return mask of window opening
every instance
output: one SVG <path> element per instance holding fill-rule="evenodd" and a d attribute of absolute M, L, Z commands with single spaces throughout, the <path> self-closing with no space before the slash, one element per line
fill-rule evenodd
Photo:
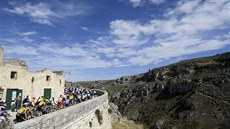
<path fill-rule="evenodd" d="M 15 71 L 11 71 L 11 77 L 10 75 L 11 79 L 17 79 L 17 72 Z"/>
<path fill-rule="evenodd" d="M 46 81 L 50 81 L 51 79 L 51 78 L 48 74 L 46 77 Z"/>

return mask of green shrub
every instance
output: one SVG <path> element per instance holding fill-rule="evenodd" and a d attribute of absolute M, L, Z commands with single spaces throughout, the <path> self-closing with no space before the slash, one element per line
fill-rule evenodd
<path fill-rule="evenodd" d="M 101 125 L 103 121 L 102 113 L 101 113 L 99 109 L 98 108 L 95 112 L 95 114 L 98 120 L 98 123 Z"/>
<path fill-rule="evenodd" d="M 108 113 L 112 113 L 113 112 L 111 108 L 109 108 L 108 111 Z"/>
<path fill-rule="evenodd" d="M 92 126 L 92 122 L 91 121 L 89 123 L 91 129 Z"/>

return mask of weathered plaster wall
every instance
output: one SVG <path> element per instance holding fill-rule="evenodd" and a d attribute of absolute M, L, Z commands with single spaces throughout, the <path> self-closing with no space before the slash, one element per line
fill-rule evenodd
<path fill-rule="evenodd" d="M 14 129 L 111 129 L 110 116 L 109 118 L 108 110 L 109 106 L 108 101 L 108 96 L 107 92 L 97 91 L 97 93 L 102 94 L 104 95 L 102 95 L 97 97 L 83 102 L 67 108 L 39 117 L 23 122 L 14 125 Z M 101 125 L 98 121 L 97 115 L 95 114 L 96 110 L 99 110 L 102 116 L 102 118 Z"/>
<path fill-rule="evenodd" d="M 48 69 L 42 70 L 44 71 L 32 72 L 28 71 L 24 66 L 13 65 L 9 63 L 4 63 L 4 62 L 0 64 L 0 86 L 4 89 L 3 98 L 4 102 L 6 98 L 6 93 L 7 89 L 22 89 L 23 91 L 22 95 L 23 97 L 28 95 L 38 97 L 43 95 L 44 89 L 45 88 L 51 88 L 51 96 L 57 98 L 60 94 L 64 94 L 64 82 L 65 82 L 64 78 L 64 74 L 59 74 L 55 73 Z M 17 73 L 17 78 L 15 79 L 11 79 L 11 71 L 16 71 Z M 51 77 L 52 78 L 48 81 L 46 81 L 46 77 L 47 75 Z M 32 76 L 34 79 L 34 81 L 32 81 Z"/>
<path fill-rule="evenodd" d="M 12 59 L 4 60 L 3 58 L 4 50 L 0 45 L 0 88 L 2 93 L 2 89 L 3 90 L 3 94 L 1 93 L 1 97 L 5 102 L 6 98 L 7 89 L 18 89 L 22 90 L 22 97 L 29 95 L 37 98 L 44 95 L 44 89 L 47 88 L 51 89 L 51 97 L 55 97 L 56 100 L 61 94 L 64 94 L 64 84 L 65 82 L 64 77 L 64 73 L 62 72 L 54 72 L 48 69 L 36 72 L 32 72 L 28 71 L 28 67 L 25 61 L 16 59 Z M 11 72 L 13 71 L 17 72 L 17 74 L 16 79 L 12 79 L 11 76 Z M 46 79 L 47 76 L 50 76 L 51 78 L 48 82 Z M 14 99 L 13 95 L 12 100 Z"/>
<path fill-rule="evenodd" d="M 31 72 L 26 69 L 22 66 L 13 65 L 6 63 L 8 64 L 1 63 L 0 66 L 0 85 L 3 90 L 4 88 L 3 96 L 2 100 L 3 99 L 5 102 L 7 89 L 21 89 L 23 90 L 22 97 L 29 95 L 32 96 L 38 97 L 44 95 L 44 88 L 51 88 L 51 97 L 55 97 L 56 99 L 58 98 L 60 94 L 64 94 L 64 84 L 65 82 L 64 77 L 64 73 L 55 73 L 48 69 L 46 69 L 42 71 L 35 72 Z M 11 71 L 16 71 L 17 73 L 17 77 L 16 79 L 12 79 L 10 78 L 11 74 Z M 48 81 L 46 81 L 46 76 L 50 76 L 51 79 Z M 32 78 L 34 78 L 33 82 L 32 79 Z"/>

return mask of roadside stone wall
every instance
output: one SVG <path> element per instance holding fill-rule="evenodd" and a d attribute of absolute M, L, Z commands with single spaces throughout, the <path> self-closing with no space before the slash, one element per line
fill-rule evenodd
<path fill-rule="evenodd" d="M 110 116 L 109 118 L 108 110 L 109 106 L 108 101 L 108 93 L 106 92 L 97 90 L 97 94 L 101 96 L 99 96 L 94 98 L 80 103 L 70 107 L 56 111 L 52 113 L 41 116 L 30 120 L 19 123 L 14 125 L 14 129 L 91 129 L 89 128 L 96 129 L 111 129 Z"/>

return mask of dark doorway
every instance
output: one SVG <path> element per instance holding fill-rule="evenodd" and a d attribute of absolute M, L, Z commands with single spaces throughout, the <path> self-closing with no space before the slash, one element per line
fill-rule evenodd
<path fill-rule="evenodd" d="M 10 110 L 12 105 L 13 105 L 14 101 L 16 98 L 17 97 L 19 96 L 20 99 L 18 108 L 20 108 L 21 107 L 22 97 L 23 90 L 17 89 L 7 89 L 6 100 L 6 109 L 9 110 Z"/>

